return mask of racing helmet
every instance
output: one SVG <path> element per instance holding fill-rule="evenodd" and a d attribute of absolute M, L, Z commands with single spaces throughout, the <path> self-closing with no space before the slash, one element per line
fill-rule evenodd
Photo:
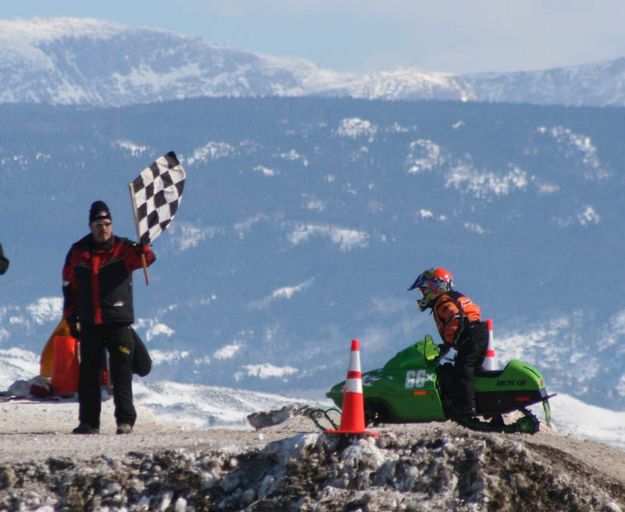
<path fill-rule="evenodd" d="M 417 288 L 421 291 L 423 297 L 417 301 L 420 310 L 423 311 L 432 305 L 436 298 L 444 293 L 453 289 L 453 278 L 450 272 L 442 267 L 428 269 L 420 274 L 408 290 L 408 292 Z"/>

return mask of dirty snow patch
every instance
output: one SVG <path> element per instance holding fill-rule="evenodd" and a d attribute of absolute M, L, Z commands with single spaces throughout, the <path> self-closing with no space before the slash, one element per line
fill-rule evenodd
<path fill-rule="evenodd" d="M 213 356 L 217 359 L 222 360 L 232 359 L 241 349 L 243 345 L 239 343 L 233 343 L 224 346 L 214 352 Z"/>
<path fill-rule="evenodd" d="M 292 375 L 298 372 L 298 369 L 288 366 L 278 367 L 268 363 L 252 365 L 243 365 L 244 372 L 237 372 L 234 378 L 238 381 L 245 377 L 256 377 L 263 380 L 271 378 L 283 378 L 287 376 Z"/>
<path fill-rule="evenodd" d="M 175 330 L 163 323 L 156 323 L 148 329 L 146 337 L 149 342 L 157 336 L 163 335 L 169 337 L 175 334 Z"/>
<path fill-rule="evenodd" d="M 330 238 L 331 242 L 339 246 L 341 251 L 348 251 L 353 249 L 367 247 L 370 236 L 365 232 L 357 230 L 337 227 L 309 224 L 303 224 L 296 227 L 290 234 L 288 238 L 293 245 L 297 245 L 315 236 Z"/>
<path fill-rule="evenodd" d="M 36 303 L 29 304 L 26 309 L 31 316 L 34 322 L 40 325 L 54 320 L 58 320 L 62 317 L 63 299 L 59 297 L 44 297 L 39 299 L 38 299 Z"/>
<path fill-rule="evenodd" d="M 377 127 L 372 123 L 370 121 L 361 119 L 357 117 L 353 117 L 351 118 L 346 118 L 341 121 L 337 130 L 337 134 L 342 137 L 346 137 L 354 139 L 362 137 L 366 137 L 373 138 L 377 132 Z"/>
<path fill-rule="evenodd" d="M 601 218 L 597 212 L 591 206 L 587 206 L 577 217 L 579 222 L 583 227 L 589 224 L 597 224 L 600 222 Z"/>
<path fill-rule="evenodd" d="M 424 139 L 419 139 L 410 143 L 409 148 L 409 153 L 407 158 L 408 174 L 417 174 L 430 171 L 444 163 L 446 159 L 442 154 L 441 147 L 430 140 Z"/>

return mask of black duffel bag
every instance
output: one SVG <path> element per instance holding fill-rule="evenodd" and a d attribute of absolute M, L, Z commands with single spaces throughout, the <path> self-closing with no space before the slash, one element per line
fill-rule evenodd
<path fill-rule="evenodd" d="M 152 360 L 146 346 L 135 330 L 130 327 L 134 342 L 134 346 L 132 368 L 133 373 L 143 377 L 147 376 L 150 372 L 152 367 Z"/>

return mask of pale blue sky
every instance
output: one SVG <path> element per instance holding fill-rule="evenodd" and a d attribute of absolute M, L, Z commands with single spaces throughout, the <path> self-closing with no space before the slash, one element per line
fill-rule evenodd
<path fill-rule="evenodd" d="M 323 67 L 360 72 L 394 68 L 402 65 L 415 66 L 432 71 L 464 72 L 538 69 L 594 62 L 625 56 L 625 0 L 432 0 L 256 0 L 1 0 L 0 18 L 65 16 L 98 18 L 120 22 L 126 25 L 156 27 L 203 38 L 210 42 L 262 53 L 305 58 Z"/>

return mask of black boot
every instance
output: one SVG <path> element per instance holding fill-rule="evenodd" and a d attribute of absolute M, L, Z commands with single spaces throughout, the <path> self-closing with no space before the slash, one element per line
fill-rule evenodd
<path fill-rule="evenodd" d="M 84 422 L 81 422 L 77 427 L 72 430 L 72 434 L 85 434 L 89 435 L 94 434 L 99 434 L 99 428 L 95 427 L 92 426 Z"/>

